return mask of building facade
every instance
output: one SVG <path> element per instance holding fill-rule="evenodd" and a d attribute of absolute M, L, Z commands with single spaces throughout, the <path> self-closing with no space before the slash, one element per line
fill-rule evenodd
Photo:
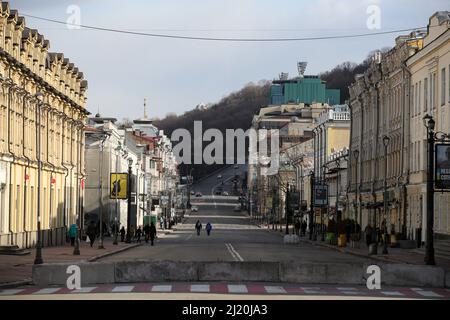
<path fill-rule="evenodd" d="M 9 7 L 8 3 L 2 1 L 0 9 L 0 81 L 1 85 L 0 98 L 0 244 L 30 247 L 36 244 L 38 215 L 37 204 L 40 199 L 40 216 L 43 246 L 59 244 L 65 241 L 67 227 L 82 215 L 83 199 L 84 159 L 84 119 L 88 113 L 85 108 L 87 84 L 78 68 L 60 53 L 49 53 L 50 43 L 36 30 L 27 28 L 23 17 Z M 38 162 L 42 163 L 40 190 L 38 184 Z"/>
<path fill-rule="evenodd" d="M 411 97 L 409 123 L 411 135 L 409 147 L 410 151 L 409 164 L 410 172 L 407 190 L 408 195 L 407 224 L 407 234 L 413 240 L 420 235 L 421 239 L 425 239 L 426 231 L 426 190 L 427 168 L 427 135 L 423 120 L 423 117 L 427 114 L 432 116 L 436 123 L 436 131 L 450 133 L 450 13 L 446 11 L 436 13 L 430 18 L 427 33 L 423 40 L 424 44 L 423 49 L 408 59 L 406 63 L 411 73 L 411 81 L 410 85 Z M 435 192 L 434 232 L 439 237 L 450 237 L 450 193 Z"/>
<path fill-rule="evenodd" d="M 406 60 L 423 47 L 423 32 L 419 31 L 405 36 L 398 37 L 394 47 L 386 53 L 380 53 L 379 60 L 375 59 L 365 73 L 356 77 L 356 81 L 350 87 L 351 131 L 350 141 L 349 184 L 348 208 L 349 218 L 354 219 L 364 229 L 367 224 L 380 227 L 384 219 L 388 220 L 388 231 L 404 237 L 406 233 L 406 222 L 407 202 L 406 187 L 408 183 L 409 169 L 409 154 L 410 129 L 409 125 L 410 101 L 410 73 L 405 64 Z M 384 211 L 384 201 L 385 197 L 388 204 L 386 213 Z"/>

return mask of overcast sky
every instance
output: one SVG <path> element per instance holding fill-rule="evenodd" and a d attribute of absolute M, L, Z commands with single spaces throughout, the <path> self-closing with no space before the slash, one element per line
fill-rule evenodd
<path fill-rule="evenodd" d="M 100 109 L 101 115 L 135 119 L 142 116 L 143 97 L 148 97 L 149 117 L 162 117 L 171 111 L 180 114 L 200 103 L 218 102 L 223 96 L 239 89 L 249 82 L 275 78 L 281 72 L 289 72 L 290 76 L 296 75 L 296 61 L 308 61 L 307 74 L 315 74 L 327 70 L 344 61 L 361 62 L 371 50 L 393 45 L 396 34 L 382 35 L 363 38 L 292 42 L 249 43 L 209 42 L 145 37 L 82 29 L 72 30 L 63 25 L 26 18 L 26 25 L 39 30 L 50 42 L 50 51 L 61 52 L 79 67 L 89 84 L 87 109 L 94 114 Z M 10 2 L 10 6 L 21 13 L 65 21 L 71 16 L 67 12 L 69 5 L 77 5 L 80 9 L 81 24 L 151 33 L 176 34 L 186 36 L 254 38 L 323 36 L 375 32 L 426 26 L 429 18 L 435 11 L 450 10 L 450 2 L 446 0 L 283 0 L 135 0 L 131 1 L 115 0 L 19 0 Z M 375 4 L 380 8 L 381 30 L 368 30 L 367 23 L 369 16 L 367 8 Z"/>

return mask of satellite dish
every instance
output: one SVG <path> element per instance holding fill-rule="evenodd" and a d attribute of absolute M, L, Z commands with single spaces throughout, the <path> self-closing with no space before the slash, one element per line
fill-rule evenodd
<path fill-rule="evenodd" d="M 301 78 L 303 78 L 307 65 L 307 62 L 299 62 L 297 63 L 298 73 Z"/>

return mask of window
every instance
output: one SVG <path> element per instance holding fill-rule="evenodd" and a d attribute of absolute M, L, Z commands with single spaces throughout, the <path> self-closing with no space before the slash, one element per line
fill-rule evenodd
<path fill-rule="evenodd" d="M 424 81 L 424 96 L 423 94 L 424 102 L 424 112 L 427 112 L 428 108 L 428 78 L 425 78 Z"/>
<path fill-rule="evenodd" d="M 432 88 L 430 93 L 431 95 L 431 107 L 433 110 L 436 109 L 436 73 L 433 73 L 432 76 Z"/>
<path fill-rule="evenodd" d="M 442 68 L 441 73 L 441 106 L 444 105 L 445 105 L 445 96 L 446 86 L 445 82 L 446 78 L 446 73 L 445 68 Z"/>
<path fill-rule="evenodd" d="M 422 100 L 421 99 L 422 85 L 422 81 L 419 81 L 418 98 L 418 106 L 417 111 L 419 115 L 421 112 L 421 104 Z"/>

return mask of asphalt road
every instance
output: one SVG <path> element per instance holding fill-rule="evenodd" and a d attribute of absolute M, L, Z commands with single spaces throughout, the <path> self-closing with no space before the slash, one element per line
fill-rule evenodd
<path fill-rule="evenodd" d="M 232 179 L 236 174 L 241 176 L 245 173 L 247 169 L 247 165 L 237 165 L 237 169 L 235 169 L 234 164 L 224 169 L 197 183 L 194 183 L 191 189 L 195 192 L 200 192 L 204 195 L 210 195 L 214 194 L 215 190 L 221 186 L 223 180 L 223 191 L 227 191 L 231 194 L 233 187 Z M 217 178 L 220 174 L 223 178 Z"/>
<path fill-rule="evenodd" d="M 100 261 L 118 261 L 138 259 L 187 261 L 290 261 L 323 262 L 331 261 L 336 262 L 366 262 L 370 261 L 364 258 L 343 254 L 327 248 L 312 246 L 306 243 L 291 245 L 283 243 L 283 233 L 277 232 L 270 232 L 266 229 L 261 229 L 243 212 L 234 212 L 233 209 L 237 201 L 232 198 L 220 197 L 203 197 L 193 199 L 193 205 L 198 205 L 199 211 L 191 213 L 184 223 L 176 225 L 176 231 L 156 241 L 155 246 L 151 246 L 147 244 L 103 259 Z M 214 227 L 209 237 L 203 229 L 199 237 L 196 233 L 194 226 L 197 220 L 200 220 L 204 228 L 208 221 Z"/>

